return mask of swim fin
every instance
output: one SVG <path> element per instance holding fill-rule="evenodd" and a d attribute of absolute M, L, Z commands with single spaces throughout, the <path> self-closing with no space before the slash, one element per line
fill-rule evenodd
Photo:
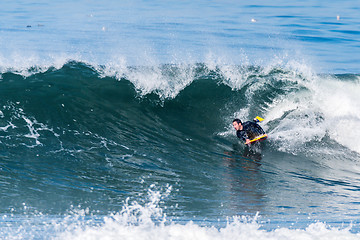
<path fill-rule="evenodd" d="M 264 119 L 258 116 L 257 116 L 253 119 L 257 122 L 259 122 L 264 121 Z"/>

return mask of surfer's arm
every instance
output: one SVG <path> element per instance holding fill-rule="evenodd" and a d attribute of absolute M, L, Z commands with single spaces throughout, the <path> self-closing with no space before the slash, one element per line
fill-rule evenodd
<path fill-rule="evenodd" d="M 244 131 L 238 130 L 236 134 L 237 134 L 237 137 L 246 142 L 245 143 L 245 144 L 249 144 L 250 142 L 250 140 L 246 132 Z"/>

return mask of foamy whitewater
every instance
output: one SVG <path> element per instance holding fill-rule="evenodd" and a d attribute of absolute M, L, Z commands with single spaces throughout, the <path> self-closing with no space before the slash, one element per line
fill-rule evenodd
<path fill-rule="evenodd" d="M 50 2 L 4 1 L 0 21 L 0 239 L 360 239 L 360 144 L 358 140 L 360 133 L 360 70 L 359 66 L 360 32 L 359 7 L 357 1 L 350 0 L 339 3 L 318 3 L 310 0 L 299 3 L 278 0 L 267 3 L 256 1 L 235 3 L 226 1 L 134 1 L 54 1 Z M 267 140 L 249 147 L 238 140 L 232 125 L 232 119 L 252 120 L 256 115 L 265 118 L 260 124 L 269 135 Z"/>

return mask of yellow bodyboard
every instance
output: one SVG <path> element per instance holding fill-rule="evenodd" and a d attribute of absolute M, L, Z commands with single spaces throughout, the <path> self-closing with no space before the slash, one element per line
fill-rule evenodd
<path fill-rule="evenodd" d="M 262 134 L 264 135 L 261 135 L 255 138 L 250 140 L 250 143 L 256 142 L 257 141 L 264 140 L 269 136 L 266 134 Z"/>

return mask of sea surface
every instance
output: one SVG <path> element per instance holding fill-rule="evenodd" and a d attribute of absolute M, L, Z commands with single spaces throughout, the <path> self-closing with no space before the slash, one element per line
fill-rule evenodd
<path fill-rule="evenodd" d="M 359 0 L 327 1 L 306 0 L 302 1 L 252 1 L 202 0 L 188 1 L 142 0 L 126 1 L 94 0 L 15 1 L 5 0 L 1 2 L 0 19 L 0 239 L 268 239 L 360 239 L 360 4 Z M 257 116 L 265 118 L 260 124 L 269 135 L 267 140 L 248 147 L 238 140 L 232 125 L 232 119 L 250 120 Z"/>

